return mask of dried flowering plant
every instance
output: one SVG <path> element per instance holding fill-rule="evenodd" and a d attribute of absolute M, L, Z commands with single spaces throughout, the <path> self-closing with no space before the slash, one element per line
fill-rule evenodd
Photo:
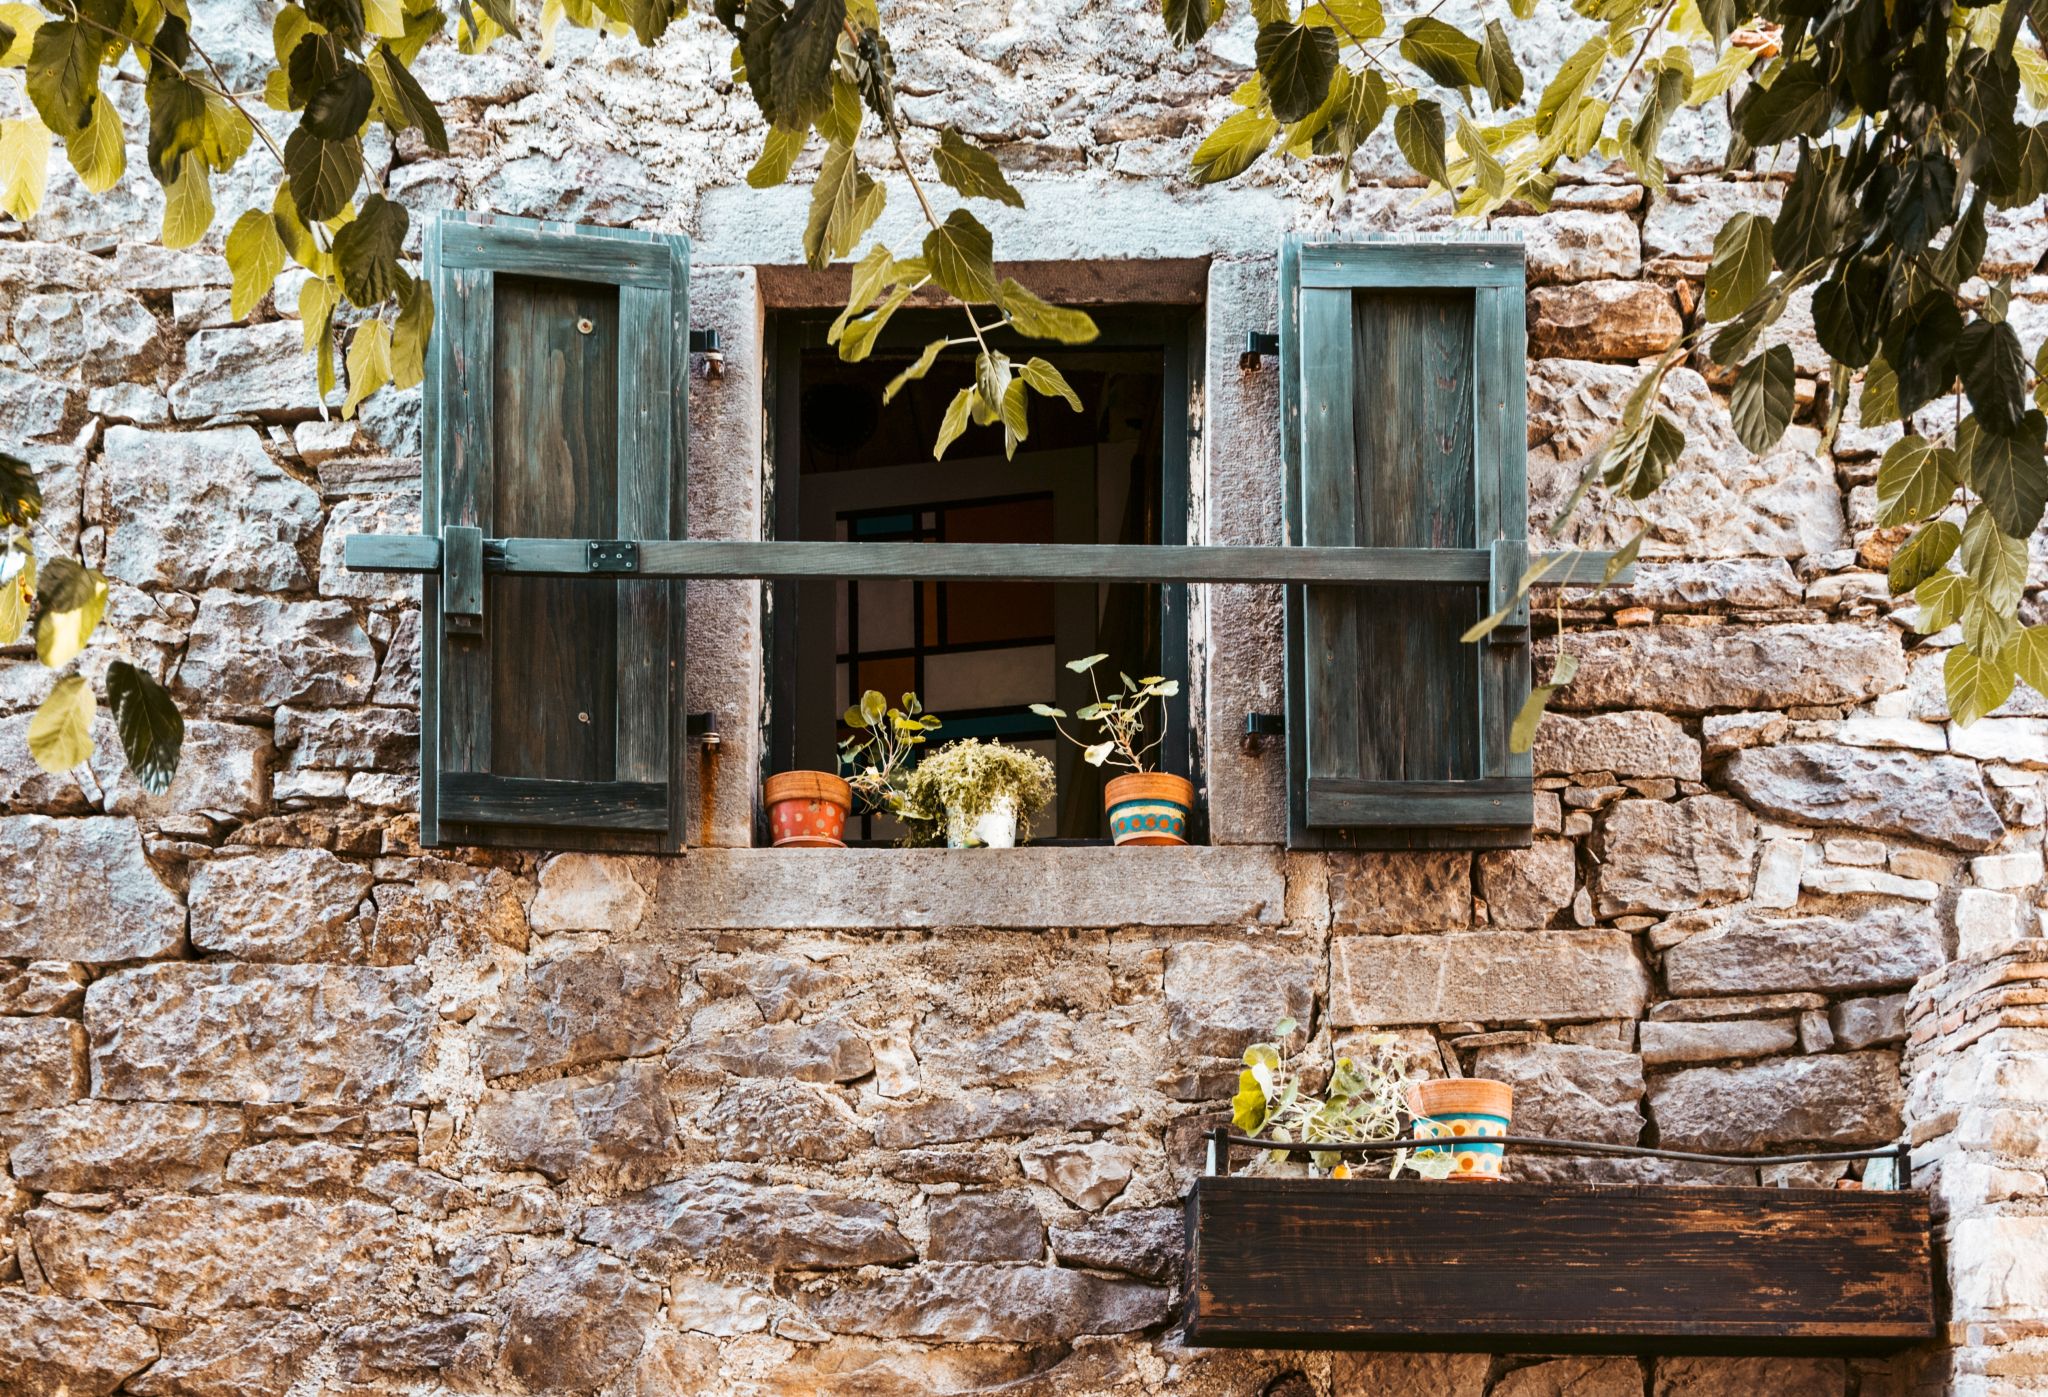
<path fill-rule="evenodd" d="M 1299 1024 L 1286 1017 L 1275 1024 L 1272 1041 L 1253 1043 L 1244 1054 L 1237 1095 L 1233 1098 L 1233 1126 L 1244 1135 L 1297 1146 L 1354 1141 L 1394 1140 L 1401 1137 L 1409 1089 L 1423 1078 L 1394 1033 L 1372 1033 L 1365 1038 L 1365 1057 L 1337 1056 L 1321 1096 L 1309 1090 L 1304 1081 L 1306 1064 L 1286 1049 Z M 1445 1177 L 1452 1163 L 1448 1151 L 1430 1151 L 1416 1156 L 1405 1150 L 1392 1154 L 1389 1177 L 1398 1177 L 1404 1168 L 1424 1177 Z M 1339 1152 L 1310 1150 L 1312 1170 L 1347 1179 L 1354 1171 Z M 1274 1150 L 1267 1157 L 1276 1162 L 1286 1157 L 1286 1150 Z"/>

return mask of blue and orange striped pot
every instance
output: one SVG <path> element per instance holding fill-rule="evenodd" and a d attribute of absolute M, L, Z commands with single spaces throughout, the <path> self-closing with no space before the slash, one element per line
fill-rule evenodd
<path fill-rule="evenodd" d="M 1185 845 L 1194 793 L 1193 785 L 1184 777 L 1163 773 L 1128 773 L 1109 780 L 1104 795 L 1112 838 L 1115 845 Z"/>
<path fill-rule="evenodd" d="M 1413 1136 L 1451 1140 L 1452 1168 L 1448 1178 L 1463 1181 L 1498 1181 L 1501 1177 L 1505 1146 L 1485 1141 L 1507 1135 L 1511 1117 L 1513 1090 L 1510 1084 L 1492 1080 L 1459 1078 L 1427 1081 L 1412 1087 L 1409 1098 Z M 1418 1157 L 1430 1153 L 1417 1149 Z"/>

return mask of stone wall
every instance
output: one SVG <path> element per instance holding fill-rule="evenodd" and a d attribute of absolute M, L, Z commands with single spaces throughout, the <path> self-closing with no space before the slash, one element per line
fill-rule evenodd
<path fill-rule="evenodd" d="M 745 584 L 694 588 L 689 706 L 720 715 L 691 854 L 660 861 L 419 849 L 415 838 L 418 606 L 411 582 L 342 571 L 341 536 L 417 524 L 418 398 L 380 394 L 352 424 L 324 417 L 284 282 L 249 324 L 230 324 L 221 258 L 152 248 L 160 201 L 146 179 L 97 199 L 54 170 L 49 208 L 25 229 L 0 223 L 0 437 L 25 441 L 45 480 L 44 554 L 77 549 L 115 580 L 90 673 L 125 651 L 175 683 L 190 714 L 184 771 L 160 800 L 124 780 L 110 729 L 88 776 L 52 779 L 28 761 L 24 729 L 48 679 L 21 650 L 0 659 L 0 1389 L 31 1394 L 662 1393 L 1642 1394 L 1893 1392 L 1910 1364 L 1241 1354 L 1185 1350 L 1168 1332 L 1195 1137 L 1226 1108 L 1236 1053 L 1285 1013 L 1322 1058 L 1365 1027 L 1398 1029 L 1437 1071 L 1509 1078 L 1529 1131 L 1722 1150 L 1888 1142 L 1903 1130 L 1906 991 L 1917 978 L 2036 926 L 2048 703 L 2028 693 L 1968 731 L 1947 723 L 1937 638 L 1915 637 L 1886 592 L 1871 482 L 1888 433 L 1847 423 L 1827 452 L 1812 413 L 1763 462 L 1742 451 L 1710 377 L 1682 367 L 1668 393 L 1689 438 L 1632 588 L 1558 599 L 1584 668 L 1539 737 L 1539 831 L 1526 852 L 1306 857 L 1281 852 L 1280 753 L 1239 739 L 1243 712 L 1279 706 L 1274 591 L 1219 587 L 1197 602 L 1201 743 L 1216 847 L 1175 852 L 779 853 L 748 848 L 760 713 L 760 593 Z M 1141 0 L 1018 6 L 891 4 L 911 121 L 1035 139 L 1011 152 L 1029 207 L 995 220 L 1002 248 L 1036 258 L 1211 256 L 1195 533 L 1218 543 L 1277 540 L 1277 374 L 1237 364 L 1243 330 L 1272 326 L 1279 233 L 1449 227 L 1417 190 L 1367 186 L 1333 207 L 1292 172 L 1198 195 L 1176 177 L 1250 56 L 1242 23 L 1194 56 L 1171 54 Z M 451 107 L 452 159 L 399 145 L 389 187 L 409 203 L 687 230 L 698 240 L 694 322 L 722 330 L 727 373 L 693 385 L 692 508 L 700 536 L 758 537 L 763 493 L 760 263 L 792 261 L 805 192 L 737 188 L 757 141 L 710 21 L 695 16 L 656 54 L 564 33 L 551 65 L 510 44 L 472 61 L 435 47 L 419 71 Z M 1718 115 L 1677 130 L 1682 178 L 1661 198 L 1586 168 L 1547 215 L 1499 219 L 1529 245 L 1531 516 L 1546 521 L 1617 416 L 1636 369 L 1698 314 L 1699 275 L 1722 216 L 1776 204 L 1775 184 L 1717 178 Z M 2034 269 L 2048 245 L 2039 208 L 1993 228 L 1993 261 L 2021 277 L 2013 318 L 2048 315 Z M 235 73 L 269 44 L 266 5 L 194 3 Z M 259 151 L 218 194 L 224 225 L 268 189 Z M 1810 398 L 1822 360 L 1797 310 L 1786 327 Z M 1576 43 L 1576 20 L 1531 35 L 1533 66 Z M 1601 502 L 1581 537 L 1610 543 L 1633 526 Z M 2039 1312 L 2044 1284 L 2027 1273 L 1998 1303 Z M 1934 1078 L 1912 1116 L 1938 1121 L 1948 1091 Z M 1843 1171 L 1799 1167 L 1769 1179 L 1825 1184 Z M 1525 1158 L 1527 1174 L 1618 1170 Z"/>

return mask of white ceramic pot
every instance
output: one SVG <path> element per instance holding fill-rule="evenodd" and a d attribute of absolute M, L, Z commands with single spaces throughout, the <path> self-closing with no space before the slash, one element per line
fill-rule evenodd
<path fill-rule="evenodd" d="M 952 812 L 948 812 L 948 846 L 955 848 L 987 847 L 992 848 L 1015 848 L 1018 821 L 1015 797 L 1004 797 L 995 802 L 989 810 L 971 822 Z"/>

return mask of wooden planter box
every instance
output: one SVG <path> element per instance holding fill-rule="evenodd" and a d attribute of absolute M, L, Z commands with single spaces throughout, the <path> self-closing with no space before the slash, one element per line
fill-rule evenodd
<path fill-rule="evenodd" d="M 1931 1217 L 1926 1193 L 1701 1186 L 1614 1186 L 1310 1180 L 1204 1176 L 1187 1202 L 1185 1341 L 1196 1346 L 1530 1352 L 1708 1354 L 1877 1354 L 1931 1340 L 1936 1333 Z"/>

